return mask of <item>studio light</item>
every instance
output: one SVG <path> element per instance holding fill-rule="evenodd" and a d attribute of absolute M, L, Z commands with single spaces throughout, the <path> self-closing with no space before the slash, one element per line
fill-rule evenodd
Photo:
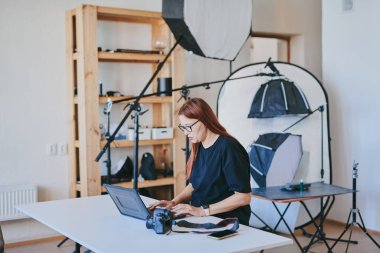
<path fill-rule="evenodd" d="M 252 4 L 250 0 L 162 0 L 162 16 L 177 40 L 184 49 L 200 56 L 205 57 L 226 60 L 234 60 L 247 39 L 250 35 L 252 14 Z"/>
<path fill-rule="evenodd" d="M 305 96 L 295 83 L 285 79 L 286 78 L 276 78 L 278 79 L 273 79 L 266 83 L 261 85 L 261 86 L 255 95 L 252 103 L 248 118 L 266 118 L 277 117 L 287 115 L 296 115 L 309 114 L 311 111 L 308 103 Z"/>
<path fill-rule="evenodd" d="M 302 154 L 302 146 L 301 135 L 294 135 L 287 133 L 268 133 L 259 136 L 259 137 L 255 142 L 250 145 L 250 151 L 249 151 L 251 175 L 259 187 L 263 187 L 281 185 L 285 184 L 293 180 L 295 174 L 301 160 Z"/>

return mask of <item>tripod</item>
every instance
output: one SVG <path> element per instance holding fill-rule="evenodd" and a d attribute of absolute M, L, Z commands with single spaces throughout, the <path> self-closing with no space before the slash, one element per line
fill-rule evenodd
<path fill-rule="evenodd" d="M 358 176 L 358 168 L 357 170 L 358 163 L 354 162 L 352 174 L 353 174 L 353 184 L 352 182 L 353 188 L 352 207 L 349 214 L 345 228 L 341 235 L 338 238 L 336 242 L 332 245 L 331 249 L 333 249 L 347 231 L 350 229 L 350 232 L 348 241 L 352 240 L 351 239 L 353 229 L 355 225 L 358 225 L 363 232 L 369 237 L 376 246 L 380 249 L 380 246 L 368 232 L 365 227 L 363 219 L 360 213 L 360 211 L 356 206 L 356 195 L 357 187 L 356 183 Z M 360 224 L 356 219 L 356 214 L 358 214 L 360 219 Z M 347 244 L 346 250 L 345 252 L 347 253 L 349 245 L 349 241 Z M 351 216 L 352 218 L 351 223 L 350 220 Z"/>
<path fill-rule="evenodd" d="M 104 114 L 107 115 L 107 129 L 105 137 L 106 137 L 106 140 L 109 140 L 110 136 L 110 114 L 112 106 L 112 102 L 110 98 L 107 98 L 107 105 L 105 109 L 104 107 Z M 107 178 L 106 180 L 107 184 L 111 184 L 111 148 L 107 149 L 107 160 L 103 162 L 106 163 L 107 171 Z"/>

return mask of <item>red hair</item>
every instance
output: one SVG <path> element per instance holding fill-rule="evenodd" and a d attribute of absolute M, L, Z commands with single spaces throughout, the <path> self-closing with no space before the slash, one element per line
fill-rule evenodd
<path fill-rule="evenodd" d="M 199 120 L 205 125 L 207 129 L 216 134 L 226 136 L 231 136 L 226 130 L 219 122 L 215 114 L 210 107 L 203 99 L 199 98 L 193 98 L 186 101 L 184 105 L 179 109 L 178 116 L 182 115 L 188 118 L 195 119 Z M 193 165 L 197 155 L 199 147 L 202 143 L 192 143 L 191 153 L 189 159 L 187 163 L 187 179 L 190 177 Z"/>

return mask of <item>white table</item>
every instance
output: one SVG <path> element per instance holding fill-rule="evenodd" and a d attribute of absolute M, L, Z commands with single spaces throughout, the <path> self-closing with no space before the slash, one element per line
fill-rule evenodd
<path fill-rule="evenodd" d="M 17 208 L 22 212 L 71 239 L 76 242 L 97 253 L 153 252 L 179 252 L 183 253 L 190 252 L 206 252 L 210 253 L 231 252 L 252 252 L 275 247 L 291 244 L 291 239 L 266 232 L 246 226 L 241 225 L 238 231 L 238 235 L 222 240 L 217 240 L 209 238 L 204 234 L 186 233 L 175 233 L 173 232 L 168 235 L 158 235 L 151 229 L 147 229 L 144 221 L 121 215 L 108 195 L 42 202 L 20 206 Z M 209 222 L 215 222 L 220 219 L 214 217 L 188 217 L 187 221 L 200 223 Z M 148 203 L 150 199 L 144 198 L 144 202 Z"/>

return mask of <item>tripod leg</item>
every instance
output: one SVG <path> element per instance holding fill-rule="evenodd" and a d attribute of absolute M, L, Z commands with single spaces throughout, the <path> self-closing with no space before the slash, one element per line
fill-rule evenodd
<path fill-rule="evenodd" d="M 350 223 L 350 219 L 352 214 L 352 210 L 351 210 L 348 217 L 345 227 L 343 231 L 340 236 L 336 239 L 335 243 L 334 243 L 331 248 L 332 250 L 339 241 L 340 241 L 343 236 L 347 231 L 348 229 L 351 225 Z"/>
<path fill-rule="evenodd" d="M 380 247 L 380 246 L 368 232 L 366 229 L 366 228 L 363 221 L 362 217 L 360 213 L 360 211 L 358 211 L 359 216 L 361 223 L 362 224 L 358 223 L 357 223 L 358 225 L 361 229 L 374 243 L 379 249 Z"/>
<path fill-rule="evenodd" d="M 345 253 L 347 253 L 349 245 L 350 240 L 351 242 L 352 232 L 354 227 L 354 223 L 352 223 L 350 227 L 350 231 L 349 238 L 347 244 Z"/>

